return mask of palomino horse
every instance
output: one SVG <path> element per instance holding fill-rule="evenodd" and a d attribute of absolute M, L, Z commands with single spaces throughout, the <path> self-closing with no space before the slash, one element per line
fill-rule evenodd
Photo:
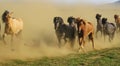
<path fill-rule="evenodd" d="M 90 40 L 92 41 L 92 46 L 94 50 L 94 38 L 93 40 L 94 36 L 93 38 L 94 30 L 94 28 L 92 23 L 85 21 L 84 19 L 76 18 L 75 22 L 77 25 L 78 34 L 79 46 L 80 46 L 79 49 L 81 48 L 84 52 L 85 39 L 86 39 L 88 35 L 89 39 Z"/>
<path fill-rule="evenodd" d="M 2 20 L 4 24 L 5 22 L 5 28 L 3 36 L 3 40 L 5 44 L 6 43 L 5 38 L 6 35 L 11 35 L 12 36 L 11 41 L 12 42 L 13 41 L 13 37 L 18 35 L 22 32 L 23 28 L 23 22 L 21 18 L 14 18 L 11 16 L 13 12 L 10 12 L 6 10 L 2 15 Z"/>
<path fill-rule="evenodd" d="M 117 29 L 120 33 L 120 19 L 119 15 L 115 14 L 114 17 L 116 25 L 116 31 Z"/>
<path fill-rule="evenodd" d="M 109 37 L 109 41 L 113 40 L 116 29 L 115 25 L 113 24 L 115 23 L 111 23 L 107 22 L 107 18 L 102 18 L 103 29 L 104 39 L 105 41 L 105 36 L 108 35 Z"/>
<path fill-rule="evenodd" d="M 97 34 L 100 30 L 102 36 L 103 31 L 103 26 L 101 16 L 103 15 L 99 14 L 96 14 L 97 24 L 97 25 L 96 29 L 97 27 L 96 32 L 96 36 L 97 38 Z"/>
<path fill-rule="evenodd" d="M 58 46 L 61 47 L 61 43 L 62 37 L 64 39 L 65 43 L 67 42 L 67 38 L 68 38 L 71 44 L 71 46 L 73 46 L 75 38 L 75 34 L 74 36 L 75 32 L 75 28 L 72 24 L 72 22 L 70 25 L 66 25 L 61 17 L 54 17 L 53 23 L 54 21 L 54 26 L 56 34 L 59 44 Z M 68 19 L 69 21 L 69 18 Z"/>

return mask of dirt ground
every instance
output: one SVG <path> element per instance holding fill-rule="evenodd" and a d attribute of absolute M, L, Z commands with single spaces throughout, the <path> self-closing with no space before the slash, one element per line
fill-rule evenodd
<path fill-rule="evenodd" d="M 10 39 L 11 36 L 8 36 L 5 38 L 7 42 L 6 46 L 0 39 L 0 61 L 4 60 L 13 59 L 25 59 L 36 58 L 40 58 L 44 56 L 50 57 L 68 55 L 66 54 L 75 53 L 79 46 L 77 40 L 76 41 L 74 48 L 74 50 L 71 49 L 68 42 L 65 46 L 61 47 L 63 48 L 58 48 L 57 45 L 58 44 L 54 29 L 53 20 L 54 17 L 57 16 L 61 16 L 64 20 L 64 21 L 67 25 L 67 19 L 69 16 L 80 17 L 84 18 L 84 19 L 93 23 L 95 28 L 96 28 L 96 21 L 95 17 L 96 13 L 98 13 L 102 14 L 103 17 L 107 17 L 109 22 L 113 22 L 114 24 L 114 14 L 119 14 L 120 16 L 120 11 L 119 6 L 116 6 L 112 4 L 102 5 L 76 5 L 72 6 L 68 5 L 57 5 L 46 3 L 25 3 L 19 2 L 21 3 L 11 2 L 0 2 L 0 6 L 1 10 L 0 11 L 0 16 L 6 10 L 10 10 L 8 11 L 14 12 L 13 17 L 20 18 L 22 18 L 24 23 L 23 35 L 21 40 L 20 40 L 15 37 L 14 40 L 13 46 L 11 47 Z M 94 38 L 95 42 L 95 47 L 96 49 L 100 49 L 112 47 L 120 46 L 119 42 L 120 44 L 119 37 L 120 39 L 119 33 L 116 34 L 114 40 L 110 43 L 107 38 L 109 37 L 106 37 L 106 41 L 104 41 L 103 37 L 100 36 L 100 33 L 98 33 L 98 38 Z M 86 42 L 85 50 L 87 51 L 92 50 L 92 46 L 90 42 Z M 2 22 L 2 20 L 0 20 L 1 26 L 2 26 L 1 35 L 3 34 L 4 30 L 4 25 Z M 14 48 L 14 51 L 11 51 L 11 48 L 13 48 Z"/>

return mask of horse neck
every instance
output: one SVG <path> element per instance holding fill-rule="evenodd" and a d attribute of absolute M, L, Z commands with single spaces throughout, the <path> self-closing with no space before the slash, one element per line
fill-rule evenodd
<path fill-rule="evenodd" d="M 75 24 L 71 23 L 68 24 L 73 27 L 75 26 Z"/>
<path fill-rule="evenodd" d="M 107 23 L 103 24 L 103 27 L 106 27 L 109 23 L 110 22 L 105 22 Z"/>
<path fill-rule="evenodd" d="M 97 25 L 100 25 L 101 27 L 102 23 L 101 19 L 97 19 Z"/>
<path fill-rule="evenodd" d="M 116 19 L 115 20 L 116 23 L 120 23 L 120 18 Z"/>
<path fill-rule="evenodd" d="M 12 21 L 11 22 L 12 18 L 13 17 L 9 17 L 8 19 L 7 17 L 6 25 L 10 25 Z"/>

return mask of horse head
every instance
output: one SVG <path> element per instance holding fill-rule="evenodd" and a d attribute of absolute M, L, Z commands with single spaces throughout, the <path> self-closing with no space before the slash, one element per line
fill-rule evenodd
<path fill-rule="evenodd" d="M 107 22 L 107 18 L 102 18 L 102 23 L 104 26 Z"/>
<path fill-rule="evenodd" d="M 9 13 L 8 9 L 7 11 L 6 9 L 5 11 L 2 15 L 2 19 L 3 23 L 7 22 L 7 17 Z"/>
<path fill-rule="evenodd" d="M 8 22 L 8 18 L 11 18 L 11 15 L 14 13 L 12 12 L 7 11 L 9 10 L 5 10 L 5 11 L 2 15 L 2 19 L 3 23 L 4 23 Z"/>
<path fill-rule="evenodd" d="M 85 20 L 84 19 L 80 19 L 79 17 L 75 19 L 75 23 L 77 24 L 77 28 L 78 32 L 81 31 L 83 25 L 84 27 L 86 24 Z"/>
<path fill-rule="evenodd" d="M 73 16 L 69 16 L 71 17 L 68 17 L 67 21 L 69 24 L 70 25 L 74 25 L 75 21 L 75 18 Z"/>
<path fill-rule="evenodd" d="M 64 23 L 62 18 L 60 17 L 54 17 L 53 23 L 54 21 L 54 27 L 56 31 L 58 27 Z"/>
<path fill-rule="evenodd" d="M 100 20 L 102 15 L 100 14 L 96 14 L 96 19 L 99 20 Z"/>
<path fill-rule="evenodd" d="M 76 17 L 75 24 L 76 22 L 79 26 L 82 25 L 86 25 L 86 23 L 84 19 L 80 19 L 79 16 L 77 19 Z"/>
<path fill-rule="evenodd" d="M 119 17 L 119 15 L 115 14 L 114 17 L 114 19 L 118 19 Z"/>

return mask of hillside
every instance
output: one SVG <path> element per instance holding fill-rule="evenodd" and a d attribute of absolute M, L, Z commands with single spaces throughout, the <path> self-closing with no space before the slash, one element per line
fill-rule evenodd
<path fill-rule="evenodd" d="M 113 5 L 120 6 L 120 0 L 117 1 L 113 3 L 110 3 Z"/>
<path fill-rule="evenodd" d="M 72 54 L 62 57 L 50 57 L 52 58 L 45 57 L 41 59 L 38 59 L 30 61 L 26 60 L 28 61 L 16 60 L 18 59 L 14 60 L 11 60 L 10 62 L 10 60 L 5 62 L 1 62 L 0 65 L 1 66 L 120 66 L 120 47 L 118 48 L 105 49 L 97 51 L 93 51 L 83 54 Z"/>
<path fill-rule="evenodd" d="M 120 0 L 114 3 L 119 4 L 120 4 Z"/>

